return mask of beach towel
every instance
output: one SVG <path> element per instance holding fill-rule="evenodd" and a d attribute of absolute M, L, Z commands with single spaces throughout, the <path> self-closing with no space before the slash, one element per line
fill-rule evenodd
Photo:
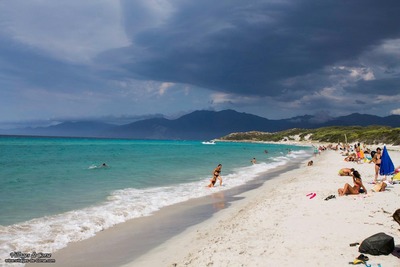
<path fill-rule="evenodd" d="M 371 236 L 364 240 L 359 247 L 359 251 L 360 253 L 364 253 L 372 255 L 388 255 L 393 252 L 394 248 L 395 248 L 394 239 L 393 237 L 382 232 Z"/>

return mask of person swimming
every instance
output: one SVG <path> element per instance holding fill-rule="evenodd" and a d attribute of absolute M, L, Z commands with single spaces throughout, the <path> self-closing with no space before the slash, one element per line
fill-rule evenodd
<path fill-rule="evenodd" d="M 89 169 L 98 169 L 105 168 L 109 168 L 109 166 L 105 163 L 101 163 L 103 164 L 96 166 L 98 165 L 93 165 L 89 166 Z"/>

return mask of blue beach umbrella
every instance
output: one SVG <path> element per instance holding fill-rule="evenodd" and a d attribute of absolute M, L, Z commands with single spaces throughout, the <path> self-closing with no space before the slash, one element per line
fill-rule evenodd
<path fill-rule="evenodd" d="M 387 151 L 386 146 L 384 146 L 381 158 L 381 164 L 379 172 L 380 175 L 389 175 L 394 173 L 394 165 Z"/>

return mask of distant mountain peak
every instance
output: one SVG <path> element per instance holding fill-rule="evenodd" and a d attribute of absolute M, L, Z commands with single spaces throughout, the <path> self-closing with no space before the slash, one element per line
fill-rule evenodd
<path fill-rule="evenodd" d="M 355 113 L 335 118 L 323 113 L 314 115 L 303 115 L 287 119 L 273 120 L 250 114 L 229 109 L 218 111 L 204 110 L 198 110 L 182 116 L 176 119 L 167 119 L 163 117 L 144 119 L 121 125 L 116 125 L 105 123 L 98 121 L 66 121 L 57 125 L 45 127 L 16 129 L 17 130 L 2 130 L 0 134 L 15 135 L 59 136 L 84 137 L 122 138 L 139 139 L 167 139 L 206 140 L 221 137 L 236 132 L 247 132 L 251 131 L 268 132 L 276 132 L 296 128 L 310 129 L 329 126 L 361 126 L 378 125 L 396 127 L 400 126 L 400 115 L 394 115 L 383 117 L 372 115 Z"/>

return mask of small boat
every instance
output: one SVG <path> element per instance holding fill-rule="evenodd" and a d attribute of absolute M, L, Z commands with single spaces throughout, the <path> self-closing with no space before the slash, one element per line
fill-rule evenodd
<path fill-rule="evenodd" d="M 209 145 L 215 145 L 216 144 L 215 141 L 203 141 L 202 144 Z"/>

